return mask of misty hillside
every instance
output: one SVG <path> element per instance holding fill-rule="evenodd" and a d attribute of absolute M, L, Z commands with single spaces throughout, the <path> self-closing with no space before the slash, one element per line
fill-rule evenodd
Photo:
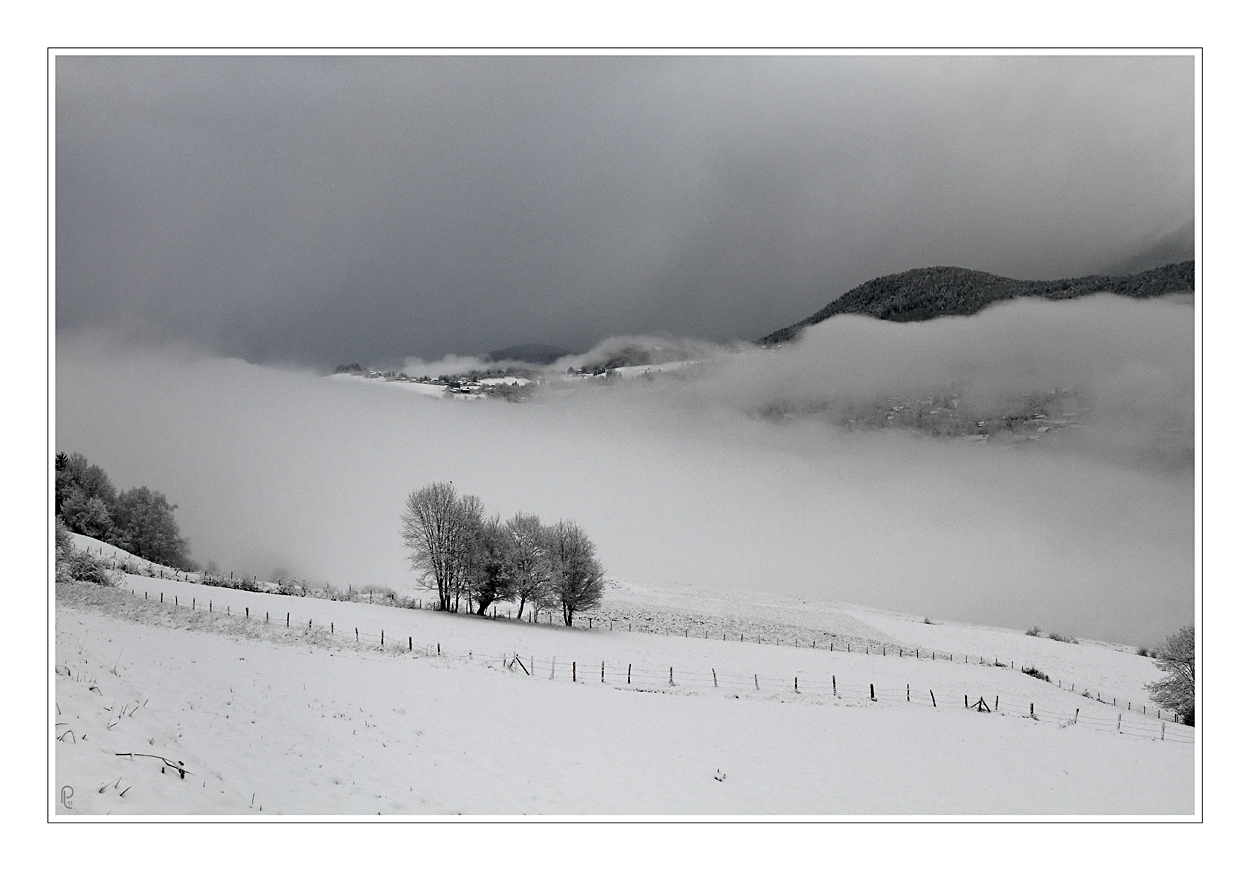
<path fill-rule="evenodd" d="M 804 320 L 774 332 L 756 341 L 761 345 L 779 344 L 793 339 L 801 329 L 839 314 L 861 314 L 897 322 L 921 321 L 948 315 L 973 315 L 993 302 L 1023 297 L 1040 297 L 1055 300 L 1074 298 L 1096 293 L 1112 293 L 1137 298 L 1154 297 L 1169 293 L 1195 291 L 1195 261 L 1189 260 L 1126 276 L 1096 276 L 1044 281 L 1019 280 L 956 267 L 935 267 L 912 270 L 871 280 L 847 292 Z"/>
<path fill-rule="evenodd" d="M 501 362 L 514 361 L 542 365 L 548 365 L 565 356 L 570 354 L 569 350 L 560 347 L 543 344 L 522 344 L 491 351 L 485 359 L 489 362 Z"/>

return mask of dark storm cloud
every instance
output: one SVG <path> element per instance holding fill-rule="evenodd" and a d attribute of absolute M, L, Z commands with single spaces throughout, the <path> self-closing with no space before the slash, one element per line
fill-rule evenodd
<path fill-rule="evenodd" d="M 658 333 L 719 339 L 752 338 L 796 321 L 862 280 L 919 266 L 949 263 L 1029 279 L 1105 272 L 1193 256 L 1193 58 L 500 57 L 60 57 L 56 61 L 57 331 L 118 326 L 155 340 L 180 339 L 255 361 L 399 363 L 403 358 L 477 353 L 522 342 L 546 342 L 583 351 L 613 334 Z"/>

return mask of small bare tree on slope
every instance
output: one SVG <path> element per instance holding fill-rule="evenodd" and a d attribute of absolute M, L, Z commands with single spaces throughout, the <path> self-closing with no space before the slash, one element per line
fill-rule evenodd
<path fill-rule="evenodd" d="M 571 627 L 574 614 L 598 606 L 604 588 L 605 576 L 603 567 L 595 557 L 595 545 L 576 524 L 562 520 L 548 530 L 548 545 L 552 575 L 552 591 L 554 598 L 561 606 L 565 624 Z"/>
<path fill-rule="evenodd" d="M 424 586 L 437 590 L 440 610 L 458 609 L 460 597 L 471 590 L 473 578 L 473 554 L 482 523 L 482 503 L 476 496 L 460 497 L 450 483 L 435 483 L 413 492 L 408 497 L 401 518 L 401 537 L 410 551 L 408 557 L 414 568 L 421 572 Z"/>
<path fill-rule="evenodd" d="M 518 602 L 517 618 L 522 619 L 527 601 L 537 610 L 546 606 L 550 594 L 551 576 L 545 530 L 537 515 L 518 513 L 504 525 L 508 538 L 508 573 L 511 592 Z"/>

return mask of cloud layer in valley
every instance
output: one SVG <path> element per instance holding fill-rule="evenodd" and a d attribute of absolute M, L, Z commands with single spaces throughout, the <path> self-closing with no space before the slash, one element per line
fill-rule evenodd
<path fill-rule="evenodd" d="M 931 616 L 1148 643 L 1194 619 L 1193 306 L 1180 298 L 1141 302 L 1098 296 L 1077 302 L 1008 302 L 976 316 L 905 325 L 842 316 L 809 330 L 799 344 L 774 351 L 723 352 L 706 359 L 694 377 L 549 387 L 530 402 L 449 401 L 400 393 L 395 384 L 346 382 L 305 370 L 260 366 L 179 346 L 124 347 L 104 333 L 59 335 L 56 359 L 56 446 L 102 464 L 119 487 L 145 484 L 167 493 L 197 559 L 266 575 L 278 566 L 306 578 L 404 587 L 413 584 L 399 537 L 399 511 L 408 492 L 432 481 L 451 481 L 506 517 L 519 510 L 578 521 L 597 543 L 610 577 L 656 583 L 684 583 L 743 592 L 828 597 Z M 954 385 L 986 413 L 1015 395 L 1057 387 L 1077 387 L 1091 412 L 1086 425 L 1021 445 L 980 443 L 899 431 L 848 431 L 831 418 L 830 403 L 924 394 Z M 763 416 L 779 398 L 789 402 L 789 416 Z"/>

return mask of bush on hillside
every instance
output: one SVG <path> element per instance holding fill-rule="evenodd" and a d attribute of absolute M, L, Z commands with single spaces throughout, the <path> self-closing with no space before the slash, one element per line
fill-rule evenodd
<path fill-rule="evenodd" d="M 105 560 L 85 550 L 76 550 L 73 546 L 69 531 L 63 522 L 58 518 L 55 529 L 56 571 L 56 582 L 89 582 L 101 585 L 114 586 L 120 584 L 121 578 Z"/>
<path fill-rule="evenodd" d="M 1022 673 L 1046 682 L 1050 683 L 1050 678 L 1041 671 L 1034 667 L 1029 666 L 1025 666 L 1020 669 Z"/>

